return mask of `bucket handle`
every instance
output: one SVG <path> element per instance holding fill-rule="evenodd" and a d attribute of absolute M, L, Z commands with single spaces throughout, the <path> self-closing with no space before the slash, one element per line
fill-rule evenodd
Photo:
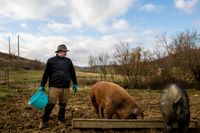
<path fill-rule="evenodd" d="M 38 91 L 44 91 L 44 87 L 40 87 Z"/>

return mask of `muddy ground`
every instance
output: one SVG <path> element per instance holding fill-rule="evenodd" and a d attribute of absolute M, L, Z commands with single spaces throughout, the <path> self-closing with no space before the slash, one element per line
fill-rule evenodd
<path fill-rule="evenodd" d="M 67 124 L 63 125 L 58 123 L 57 118 L 58 106 L 55 107 L 52 114 L 47 128 L 40 130 L 38 128 L 40 120 L 41 115 L 43 111 L 30 107 L 27 103 L 28 100 L 33 93 L 33 91 L 26 91 L 22 90 L 18 91 L 16 95 L 8 95 L 5 97 L 0 99 L 0 132 L 6 132 L 4 133 L 11 132 L 11 133 L 18 132 L 35 132 L 35 133 L 39 132 L 43 133 L 44 132 L 58 132 L 58 133 L 62 132 L 71 133 L 69 132 L 76 133 L 102 133 L 100 132 L 109 133 L 121 133 L 119 132 L 128 133 L 135 133 L 133 132 L 142 133 L 146 132 L 153 133 L 160 133 L 163 132 L 155 129 L 145 130 L 129 130 L 125 129 L 115 130 L 108 129 L 102 130 L 104 129 L 94 130 L 84 130 L 72 129 L 71 122 L 72 118 L 96 118 L 93 107 L 92 107 L 90 102 L 87 88 L 80 90 L 76 95 L 71 91 L 68 102 L 66 113 Z M 162 119 L 159 108 L 159 103 L 160 91 L 142 90 L 129 90 L 129 93 L 134 97 L 137 102 L 144 110 L 145 115 L 144 119 L 156 120 L 157 119 Z M 200 91 L 194 90 L 190 90 L 188 91 L 190 102 L 191 118 L 194 119 L 200 120 Z"/>

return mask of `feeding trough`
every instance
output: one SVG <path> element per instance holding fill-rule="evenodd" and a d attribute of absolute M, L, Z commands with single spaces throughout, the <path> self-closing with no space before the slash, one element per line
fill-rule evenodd
<path fill-rule="evenodd" d="M 119 129 L 123 128 L 134 129 L 160 129 L 164 128 L 164 121 L 162 120 L 139 120 L 121 119 L 73 119 L 72 123 L 72 127 L 75 128 L 84 129 L 89 129 L 93 128 L 94 129 L 100 128 L 107 129 L 105 128 L 112 129 Z M 199 128 L 198 121 L 195 120 L 191 120 L 189 127 L 190 128 Z M 173 128 L 177 128 L 177 124 L 176 122 L 173 126 Z"/>

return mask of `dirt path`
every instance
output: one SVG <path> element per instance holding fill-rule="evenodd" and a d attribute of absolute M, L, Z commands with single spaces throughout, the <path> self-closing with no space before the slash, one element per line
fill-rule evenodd
<path fill-rule="evenodd" d="M 57 117 L 58 106 L 55 107 L 51 116 L 48 127 L 43 130 L 38 130 L 38 127 L 40 120 L 41 115 L 43 111 L 37 110 L 27 105 L 27 102 L 31 95 L 31 93 L 23 93 L 19 92 L 19 94 L 15 96 L 8 96 L 4 99 L 0 99 L 0 132 L 36 132 L 34 133 L 41 132 L 63 132 L 70 133 L 68 132 L 77 133 L 82 133 L 80 132 L 90 133 L 99 132 L 97 133 L 103 132 L 107 133 L 122 132 L 127 133 L 140 132 L 142 131 L 119 130 L 74 130 L 71 126 L 71 122 L 72 118 L 96 118 L 93 107 L 91 106 L 87 89 L 78 92 L 76 95 L 71 92 L 66 112 L 67 126 L 62 125 L 58 124 Z M 159 103 L 160 91 L 135 90 L 129 91 L 129 92 L 135 99 L 141 107 L 145 110 L 144 115 L 145 113 L 145 119 L 150 119 L 152 120 L 161 119 L 161 116 L 159 108 Z M 191 118 L 200 120 L 200 91 L 192 90 L 188 91 L 190 102 Z M 148 132 L 157 133 L 155 132 L 161 133 L 157 130 L 148 130 Z"/>

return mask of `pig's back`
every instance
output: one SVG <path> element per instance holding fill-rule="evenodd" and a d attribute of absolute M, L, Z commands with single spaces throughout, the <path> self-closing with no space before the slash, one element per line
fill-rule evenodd
<path fill-rule="evenodd" d="M 161 95 L 161 100 L 160 98 L 161 104 L 160 102 L 161 106 L 161 111 L 165 113 L 166 114 L 168 114 L 170 109 L 172 110 L 173 108 L 174 102 L 180 97 L 181 97 L 183 101 L 183 105 L 184 111 L 181 113 L 186 114 L 190 113 L 189 112 L 189 101 L 188 96 L 185 89 L 183 88 L 185 87 L 178 85 L 180 84 L 176 84 L 170 83 L 172 84 L 167 85 L 164 89 Z"/>
<path fill-rule="evenodd" d="M 97 103 L 102 103 L 102 102 L 106 104 L 108 102 L 123 102 L 121 101 L 126 102 L 128 102 L 133 100 L 133 98 L 129 95 L 127 91 L 118 85 L 117 85 L 113 83 L 104 81 L 99 81 L 101 82 L 98 82 L 91 87 L 91 91 L 90 89 L 92 95 L 96 95 L 95 96 Z"/>
<path fill-rule="evenodd" d="M 161 96 L 161 102 L 164 101 L 169 101 L 167 102 L 171 104 L 171 105 L 176 101 L 178 97 L 181 97 L 182 98 L 184 102 L 182 103 L 184 103 L 184 107 L 187 108 L 188 108 L 189 102 L 187 94 L 185 89 L 181 86 L 177 84 L 172 84 L 172 83 L 170 84 L 164 88 L 164 89 Z"/>

